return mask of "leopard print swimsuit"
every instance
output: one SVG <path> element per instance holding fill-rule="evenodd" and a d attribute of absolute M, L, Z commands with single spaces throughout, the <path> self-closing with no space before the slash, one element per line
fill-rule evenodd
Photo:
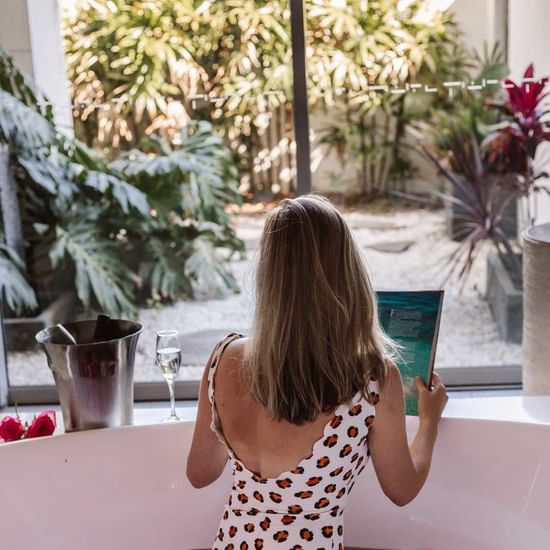
<path fill-rule="evenodd" d="M 212 409 L 212 428 L 219 440 L 226 445 L 232 466 L 233 483 L 220 525 L 212 546 L 213 550 L 306 549 L 328 549 L 343 550 L 343 515 L 347 498 L 355 482 L 355 478 L 362 472 L 369 458 L 367 435 L 369 427 L 374 419 L 375 405 L 378 400 L 378 388 L 374 379 L 369 383 L 368 402 L 358 392 L 350 403 L 345 403 L 337 407 L 331 420 L 326 423 L 322 437 L 314 443 L 312 455 L 300 461 L 295 469 L 282 473 L 276 478 L 265 478 L 247 469 L 243 462 L 236 457 L 224 438 L 214 402 L 215 371 L 223 352 L 230 342 L 243 336 L 232 332 L 217 345 L 210 365 L 208 377 L 208 394 Z"/>

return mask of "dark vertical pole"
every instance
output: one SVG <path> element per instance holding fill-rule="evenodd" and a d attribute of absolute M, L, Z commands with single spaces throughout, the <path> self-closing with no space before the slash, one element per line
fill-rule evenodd
<path fill-rule="evenodd" d="M 306 71 L 305 20 L 304 13 L 304 0 L 290 0 L 293 74 L 293 113 L 296 148 L 297 179 L 296 186 L 296 194 L 299 195 L 311 192 L 310 144 L 309 139 L 309 122 L 307 88 Z"/>

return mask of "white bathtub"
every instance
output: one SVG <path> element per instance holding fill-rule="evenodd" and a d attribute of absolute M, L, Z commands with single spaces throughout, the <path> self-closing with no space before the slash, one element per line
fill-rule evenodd
<path fill-rule="evenodd" d="M 192 420 L 172 425 L 156 424 L 74 433 L 0 446 L 0 549 L 5 550 L 178 550 L 210 547 L 229 490 L 230 476 L 229 466 L 217 481 L 206 489 L 194 490 L 185 477 L 185 463 L 193 427 Z M 395 506 L 381 494 L 371 466 L 367 467 L 354 486 L 345 517 L 345 539 L 348 546 L 376 548 L 459 550 L 492 549 L 550 550 L 550 422 L 550 398 L 516 398 L 501 406 L 504 416 L 517 408 L 515 416 L 527 421 L 516 422 L 445 417 L 442 421 L 431 473 L 425 488 L 413 503 L 403 508 Z M 471 413 L 465 402 L 458 404 L 450 402 L 450 417 L 458 406 Z M 137 421 L 150 421 L 152 412 L 140 412 Z M 526 412 L 527 404 L 541 415 L 539 421 Z M 407 419 L 410 432 L 415 430 L 415 419 Z"/>

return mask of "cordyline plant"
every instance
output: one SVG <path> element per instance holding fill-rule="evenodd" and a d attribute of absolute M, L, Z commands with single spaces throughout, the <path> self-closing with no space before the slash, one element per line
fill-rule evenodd
<path fill-rule="evenodd" d="M 461 243 L 449 260 L 450 267 L 448 275 L 458 271 L 459 277 L 467 276 L 476 258 L 482 243 L 488 239 L 492 241 L 500 257 L 518 287 L 522 283 L 521 263 L 513 246 L 513 240 L 504 229 L 505 210 L 517 199 L 543 189 L 536 181 L 549 174 L 536 169 L 534 161 L 538 147 L 545 141 L 550 141 L 550 124 L 542 119 L 550 112 L 542 108 L 542 101 L 548 94 L 544 92 L 548 78 L 534 80 L 534 68 L 531 64 L 525 72 L 520 86 L 509 79 L 505 81 L 507 96 L 506 101 L 488 101 L 487 106 L 497 110 L 504 119 L 491 127 L 491 132 L 481 140 L 474 124 L 469 130 L 457 122 L 449 126 L 446 144 L 449 155 L 446 162 L 439 159 L 424 146 L 423 152 L 450 184 L 453 190 L 451 194 L 434 192 L 446 201 L 458 206 L 458 221 Z M 528 210 L 527 219 L 533 224 L 533 215 Z"/>
<path fill-rule="evenodd" d="M 550 93 L 546 91 L 547 77 L 537 80 L 534 76 L 534 65 L 530 64 L 524 73 L 520 86 L 511 80 L 505 80 L 507 96 L 506 101 L 493 101 L 488 104 L 503 113 L 505 119 L 495 127 L 482 143 L 487 163 L 498 173 L 515 174 L 512 191 L 518 196 L 527 196 L 531 193 L 547 189 L 537 184 L 540 179 L 548 176 L 547 172 L 536 169 L 535 158 L 538 148 L 542 143 L 550 141 L 550 122 L 544 119 L 546 115 L 550 114 L 550 110 L 544 108 L 543 101 Z M 526 200 L 527 218 L 533 224 L 534 218 Z"/>
<path fill-rule="evenodd" d="M 521 276 L 521 265 L 513 249 L 511 241 L 503 227 L 503 221 L 507 208 L 515 197 L 515 192 L 503 192 L 503 188 L 511 189 L 514 176 L 510 174 L 497 175 L 491 172 L 483 157 L 481 150 L 475 135 L 457 131 L 452 144 L 452 167 L 444 163 L 425 147 L 422 151 L 452 186 L 454 193 L 433 192 L 444 200 L 459 207 L 455 215 L 458 219 L 458 228 L 456 236 L 462 240 L 449 259 L 447 277 L 457 272 L 459 277 L 466 278 L 470 271 L 482 244 L 488 239 L 493 242 L 500 257 L 513 276 L 514 280 L 519 281 Z"/>

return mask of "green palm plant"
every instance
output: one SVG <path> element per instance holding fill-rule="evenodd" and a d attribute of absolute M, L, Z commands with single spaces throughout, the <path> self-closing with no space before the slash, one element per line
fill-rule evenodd
<path fill-rule="evenodd" d="M 159 211 L 164 211 L 168 207 L 184 219 L 189 218 L 226 225 L 229 220 L 224 209 L 224 204 L 241 201 L 237 189 L 237 172 L 230 152 L 219 135 L 214 132 L 211 124 L 205 121 L 197 121 L 189 124 L 179 131 L 171 143 L 155 135 L 143 140 L 140 144 L 140 149 L 131 150 L 112 163 L 112 167 L 121 173 L 140 189 L 146 192 L 152 205 Z"/>
<path fill-rule="evenodd" d="M 230 152 L 208 122 L 194 122 L 178 132 L 177 137 L 172 143 L 155 136 L 147 139 L 141 144 L 141 150 L 130 150 L 111 165 L 138 188 L 146 191 L 154 216 L 146 231 L 152 240 L 143 244 L 150 253 L 141 257 L 137 271 L 144 280 L 148 280 L 153 294 L 162 299 L 172 299 L 195 288 L 203 294 L 218 295 L 224 286 L 237 291 L 236 281 L 227 269 L 223 258 L 216 249 L 243 250 L 243 245 L 230 226 L 224 205 L 242 201 L 237 188 L 237 172 Z M 143 226 L 128 229 L 131 233 L 143 235 Z"/>
<path fill-rule="evenodd" d="M 137 304 L 148 300 L 157 287 L 162 298 L 171 299 L 193 295 L 193 280 L 197 283 L 214 283 L 199 263 L 215 265 L 220 278 L 214 291 L 219 291 L 224 285 L 236 289 L 223 257 L 214 250 L 214 245 L 237 250 L 242 244 L 230 229 L 223 207 L 224 202 L 238 197 L 232 156 L 217 135 L 208 127 L 188 127 L 189 136 L 182 154 L 170 167 L 161 152 L 135 153 L 147 158 L 147 167 L 139 177 L 121 164 L 109 165 L 83 143 L 60 133 L 52 119 L 37 106 L 32 106 L 33 98 L 40 97 L 30 80 L 22 75 L 18 76 L 11 58 L 0 50 L 1 67 L 9 67 L 11 77 L 0 74 L 0 82 L 8 82 L 10 92 L 0 89 L 0 143 L 9 148 L 9 174 L 16 180 L 18 192 L 14 199 L 20 207 L 24 254 L 17 254 L 7 247 L 2 248 L 2 267 L 7 274 L 10 260 L 11 287 L 6 290 L 9 306 L 21 306 L 26 297 L 29 308 L 38 305 L 31 299 L 32 289 L 36 291 L 41 307 L 48 306 L 52 293 L 73 289 L 82 307 L 87 310 L 102 310 L 114 315 L 134 315 Z M 163 203 L 162 188 L 157 195 L 155 173 L 161 180 L 164 175 L 174 191 L 180 193 L 179 208 L 163 210 L 161 216 L 157 215 Z M 184 202 L 184 191 L 191 188 L 193 201 Z M 23 90 L 13 95 L 14 82 L 22 83 Z M 172 261 L 175 246 L 182 261 L 178 264 Z M 10 228 L 14 220 L 3 217 L 3 228 Z M 152 257 L 156 264 L 148 271 L 144 266 Z M 22 277 L 30 284 L 24 293 Z M 162 292 L 169 284 L 171 292 Z M 177 164 L 179 180 L 175 182 Z M 159 266 L 165 266 L 159 277 Z"/>
<path fill-rule="evenodd" d="M 460 46 L 460 34 L 451 14 L 439 13 L 432 14 L 429 21 L 422 20 L 422 3 L 410 2 L 404 9 L 401 2 L 389 0 L 338 3 L 330 2 L 312 2 L 310 10 L 314 66 L 322 68 L 323 78 L 316 78 L 317 84 L 313 95 L 326 103 L 343 105 L 346 112 L 345 121 L 325 130 L 321 142 L 325 144 L 337 135 L 339 126 L 347 136 L 347 141 L 334 144 L 340 149 L 340 157 L 350 156 L 357 159 L 357 176 L 360 190 L 367 195 L 387 194 L 392 184 L 412 174 L 412 164 L 407 156 L 412 150 L 404 139 L 409 126 L 424 118 L 438 98 L 406 89 L 407 84 L 430 85 L 450 77 L 457 78 L 457 67 L 462 70 L 464 65 L 464 53 Z M 384 85 L 398 88 L 399 94 L 384 90 Z M 341 152 L 344 146 L 349 149 L 349 154 Z M 323 25 L 331 30 L 323 31 Z"/>
<path fill-rule="evenodd" d="M 51 109 L 41 93 L 25 75 L 18 70 L 12 58 L 0 51 L 0 198 L 1 214 L 0 225 L 3 229 L 0 240 L 0 298 L 5 298 L 7 307 L 16 313 L 35 309 L 38 304 L 34 290 L 27 280 L 26 266 L 23 257 L 23 227 L 19 205 L 19 198 L 17 190 L 17 184 L 12 175 L 12 165 L 15 151 L 21 151 L 26 143 L 37 148 L 41 147 L 44 142 L 51 142 L 54 138 L 50 123 L 53 117 Z"/>

